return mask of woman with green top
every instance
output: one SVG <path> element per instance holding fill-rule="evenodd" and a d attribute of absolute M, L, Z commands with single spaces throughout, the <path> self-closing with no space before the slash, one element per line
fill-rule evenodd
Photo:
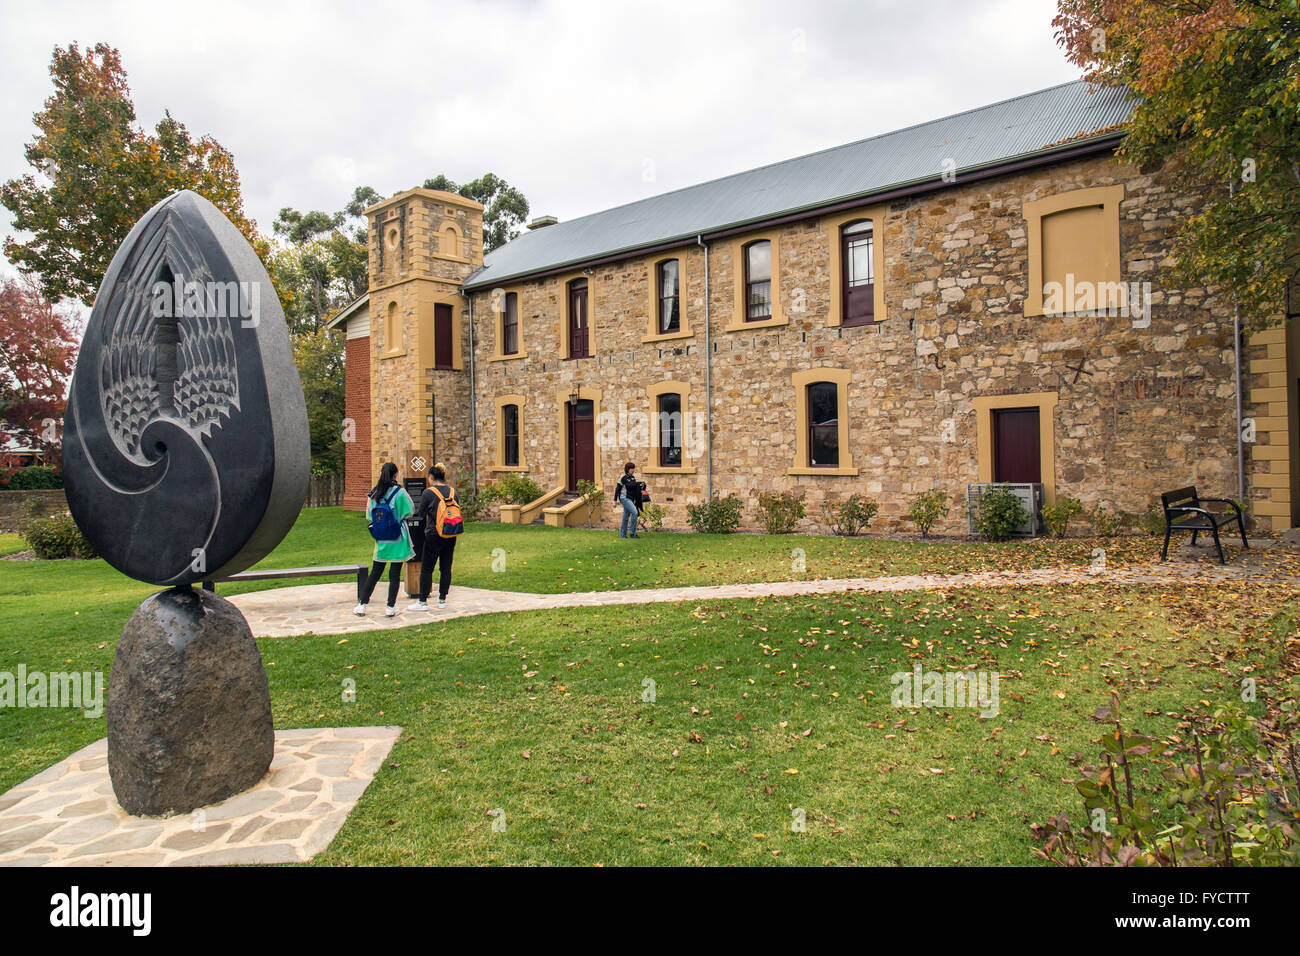
<path fill-rule="evenodd" d="M 376 538 L 372 568 L 366 581 L 358 588 L 358 602 L 353 611 L 358 616 L 365 616 L 368 602 L 387 562 L 389 569 L 389 582 L 385 615 L 391 617 L 397 614 L 396 603 L 399 591 L 403 564 L 414 555 L 404 518 L 414 512 L 413 503 L 404 488 L 396 482 L 397 466 L 390 461 L 382 466 L 378 481 L 367 497 L 367 519 Z M 380 539 L 377 528 L 386 525 L 396 525 Z"/>

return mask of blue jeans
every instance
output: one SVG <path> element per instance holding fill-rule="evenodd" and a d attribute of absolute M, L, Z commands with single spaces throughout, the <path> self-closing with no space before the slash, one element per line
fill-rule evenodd
<path fill-rule="evenodd" d="M 632 534 L 636 534 L 637 522 L 639 513 L 635 504 L 627 497 L 621 498 L 624 511 L 622 518 L 620 529 L 620 537 L 627 537 L 629 530 Z"/>

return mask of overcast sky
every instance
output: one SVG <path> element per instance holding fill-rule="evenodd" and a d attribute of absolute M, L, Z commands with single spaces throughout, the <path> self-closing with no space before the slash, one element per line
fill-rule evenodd
<path fill-rule="evenodd" d="M 246 210 L 267 233 L 280 207 L 339 209 L 359 183 L 388 195 L 442 171 L 459 182 L 491 170 L 525 192 L 534 214 L 567 218 L 909 125 L 1077 78 L 1053 41 L 1054 0 L 846 0 L 842 2 L 551 0 L 535 2 L 277 2 L 163 3 L 0 0 L 0 179 L 27 173 L 22 147 L 35 135 L 31 117 L 53 90 L 47 70 L 54 45 L 108 43 L 120 49 L 140 123 L 150 129 L 167 109 L 196 135 L 210 134 L 232 151 L 241 174 Z"/>

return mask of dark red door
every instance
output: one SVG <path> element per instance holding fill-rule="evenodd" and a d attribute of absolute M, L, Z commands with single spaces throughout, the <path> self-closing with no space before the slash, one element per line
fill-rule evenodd
<path fill-rule="evenodd" d="M 993 480 L 997 482 L 1036 483 L 1041 481 L 1041 459 L 1039 413 L 1039 408 L 1021 408 L 1017 409 L 998 409 L 993 411 L 994 465 Z"/>
<path fill-rule="evenodd" d="M 568 457 L 568 491 L 576 491 L 578 482 L 583 479 L 594 481 L 594 428 L 593 401 L 580 399 L 577 403 L 568 403 L 569 442 Z"/>
<path fill-rule="evenodd" d="M 575 280 L 569 287 L 569 358 L 589 357 L 588 312 L 588 289 L 586 280 Z"/>
<path fill-rule="evenodd" d="M 435 369 L 453 369 L 453 319 L 452 306 L 444 304 L 435 304 L 434 325 L 434 337 Z"/>

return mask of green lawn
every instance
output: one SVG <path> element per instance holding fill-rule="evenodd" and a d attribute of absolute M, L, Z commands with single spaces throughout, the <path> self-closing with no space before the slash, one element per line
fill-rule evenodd
<path fill-rule="evenodd" d="M 1234 698 L 1243 673 L 1259 678 L 1261 702 L 1273 695 L 1280 635 L 1294 614 L 1294 594 L 1254 592 L 1243 607 L 1238 585 L 1172 590 L 1100 587 L 805 597 L 499 614 L 355 636 L 262 639 L 277 727 L 401 724 L 403 736 L 334 843 L 318 864 L 481 863 L 787 863 L 1024 864 L 1034 862 L 1028 826 L 1064 809 L 1078 813 L 1070 756 L 1096 757 L 1101 728 L 1087 718 L 1115 687 L 1137 729 L 1166 735 L 1184 709 Z M 674 553 L 682 564 L 671 584 L 778 578 L 789 547 L 806 548 L 809 573 L 824 576 L 924 569 L 927 554 L 943 567 L 1046 561 L 1053 551 L 1041 545 L 976 546 L 803 538 L 652 536 L 630 543 L 603 532 L 473 526 L 457 549 L 460 583 L 553 590 L 655 583 Z M 120 627 L 150 587 L 126 581 L 99 562 L 2 562 L 0 571 L 0 671 L 108 669 Z M 0 792 L 105 734 L 103 721 L 67 711 L 0 709 Z M 906 710 L 890 706 L 892 673 L 925 669 L 999 672 L 1001 713 L 987 720 L 964 708 Z M 285 566 L 346 560 L 365 550 L 364 529 L 355 515 L 309 511 L 267 563 Z M 494 575 L 488 558 L 497 545 L 517 567 Z M 489 812 L 505 810 L 506 832 L 492 832 Z M 794 809 L 806 811 L 807 833 L 790 830 Z M 356 703 L 343 702 L 342 680 L 356 680 Z M 655 681 L 656 701 L 642 701 L 646 679 Z"/>
<path fill-rule="evenodd" d="M 21 535 L 9 533 L 0 533 L 0 556 L 12 554 L 28 549 L 28 547 Z"/>

